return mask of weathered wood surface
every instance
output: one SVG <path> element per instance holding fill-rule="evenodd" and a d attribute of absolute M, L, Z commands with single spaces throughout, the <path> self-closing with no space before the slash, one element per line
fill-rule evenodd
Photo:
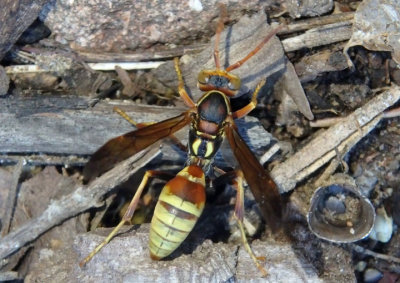
<path fill-rule="evenodd" d="M 38 98 L 3 100 L 0 116 L 0 151 L 4 154 L 16 154 L 45 153 L 49 155 L 89 155 L 110 138 L 126 132 L 132 130 L 133 126 L 112 111 L 113 103 L 102 103 L 91 109 L 84 109 L 89 100 L 63 97 L 58 101 L 56 97 L 42 99 Z M 0 257 L 6 257 L 28 242 L 32 241 L 46 230 L 67 218 L 77 214 L 97 205 L 103 195 L 125 180 L 135 172 L 132 167 L 139 168 L 159 154 L 159 143 L 147 151 L 142 152 L 136 156 L 146 155 L 145 162 L 142 157 L 137 158 L 140 165 L 128 160 L 120 164 L 94 181 L 87 190 L 83 190 L 79 185 L 73 194 L 52 203 L 40 217 L 33 219 L 28 223 L 3 239 L 0 244 Z M 120 108 L 126 110 L 130 107 L 129 115 L 138 122 L 158 121 L 180 114 L 184 109 L 162 107 L 140 106 L 132 104 L 119 105 Z M 249 117 L 238 121 L 242 136 L 261 153 L 265 150 L 265 146 L 271 142 L 273 138 L 261 128 L 256 119 Z M 167 146 L 162 146 L 163 159 L 176 160 L 185 160 L 185 155 L 181 156 Z M 59 105 L 65 105 L 67 109 L 61 109 Z M 72 103 L 67 103 L 70 98 Z"/>
<path fill-rule="evenodd" d="M 101 206 L 101 201 L 104 195 L 120 184 L 124 182 L 138 170 L 154 158 L 158 153 L 158 148 L 150 148 L 141 152 L 122 162 L 117 166 L 92 182 L 89 186 L 85 187 L 79 184 L 72 193 L 64 196 L 57 200 L 53 200 L 43 212 L 40 216 L 31 219 L 4 237 L 0 239 L 0 259 L 4 259 L 12 254 L 28 243 L 35 240 L 46 231 L 58 224 L 91 208 Z"/>
<path fill-rule="evenodd" d="M 134 1 L 128 0 L 116 0 L 98 1 L 82 0 L 80 1 L 53 1 L 46 7 L 49 12 L 41 14 L 41 18 L 52 31 L 53 35 L 68 42 L 73 50 L 88 50 L 113 51 L 147 49 L 151 46 L 167 46 L 193 43 L 193 40 L 214 33 L 216 20 L 219 15 L 219 0 L 182 2 L 177 0 L 160 1 L 150 6 L 148 1 L 138 0 Z M 223 1 L 227 6 L 228 14 L 231 21 L 237 20 L 243 15 L 243 11 L 260 11 L 275 4 L 279 6 L 279 1 L 273 0 L 263 1 L 252 0 L 248 1 Z"/>
<path fill-rule="evenodd" d="M 14 163 L 18 155 L 26 155 L 37 154 L 31 157 L 32 163 L 37 164 L 41 162 L 48 164 L 66 163 L 72 165 L 81 165 L 85 160 L 81 159 L 91 154 L 109 139 L 133 130 L 133 126 L 112 110 L 115 105 L 124 110 L 137 122 L 160 121 L 180 114 L 186 108 L 147 106 L 121 102 L 117 103 L 109 102 L 100 103 L 93 108 L 89 108 L 89 99 L 73 97 L 49 97 L 45 98 L 14 98 L 0 99 L 0 150 L 2 163 Z M 257 155 L 262 155 L 273 139 L 254 118 L 249 118 L 236 120 L 243 137 L 251 146 Z M 185 154 L 172 145 L 165 144 L 162 148 L 163 159 L 176 160 L 185 160 Z M 187 129 L 183 129 L 178 135 L 184 145 L 187 140 Z"/>
<path fill-rule="evenodd" d="M 296 184 L 308 177 L 314 172 L 338 155 L 338 152 L 343 155 L 347 152 L 364 137 L 375 128 L 378 123 L 384 118 L 383 112 L 400 100 L 400 87 L 393 85 L 390 89 L 376 96 L 339 122 L 320 133 L 313 139 L 308 142 L 304 147 L 291 156 L 284 162 L 275 167 L 272 171 L 271 175 L 280 187 L 281 192 L 288 192 L 295 188 Z"/>
<path fill-rule="evenodd" d="M 322 282 L 318 278 L 317 272 L 303 257 L 299 256 L 288 239 L 261 241 L 253 242 L 252 247 L 255 253 L 266 257 L 265 265 L 270 275 L 266 278 L 262 278 L 262 275 L 256 267 L 241 244 L 221 243 L 213 243 L 209 240 L 203 241 L 187 241 L 186 245 L 195 250 L 189 254 L 181 254 L 172 260 L 162 261 L 152 261 L 149 256 L 148 245 L 149 225 L 142 225 L 138 227 L 129 227 L 128 232 L 121 234 L 113 239 L 84 269 L 80 269 L 76 263 L 95 245 L 102 241 L 104 236 L 109 230 L 96 231 L 96 233 L 76 236 L 73 246 L 66 248 L 59 252 L 51 253 L 50 257 L 42 257 L 31 271 L 29 275 L 32 280 L 41 282 L 52 280 L 59 282 L 65 282 L 77 280 L 83 282 L 220 282 L 235 280 L 242 282 Z M 65 252 L 70 257 L 62 257 Z M 43 253 L 46 253 L 46 249 L 42 249 Z"/>
<path fill-rule="evenodd" d="M 286 57 L 281 43 L 277 37 L 273 36 L 257 53 L 237 69 L 232 70 L 232 73 L 238 76 L 241 80 L 241 86 L 235 99 L 240 99 L 241 96 L 250 98 L 251 93 L 262 79 L 266 79 L 266 84 L 261 90 L 258 96 L 260 99 L 276 86 L 278 82 L 285 82 L 281 84 L 282 91 L 278 91 L 277 96 L 282 95 L 282 92 L 286 92 L 295 102 L 300 112 L 311 121 L 313 116 L 307 99 L 296 74 Z M 248 54 L 270 33 L 278 26 L 268 26 L 265 13 L 261 12 L 250 17 L 246 16 L 241 18 L 239 22 L 225 29 L 221 34 L 219 45 L 221 67 L 226 68 L 242 59 Z M 204 50 L 200 53 L 181 57 L 180 64 L 186 88 L 195 100 L 199 98 L 202 93 L 197 87 L 198 75 L 201 70 L 215 68 L 215 64 L 213 56 L 215 36 L 211 40 L 212 43 Z M 167 62 L 153 71 L 156 77 L 164 84 L 172 88 L 177 88 L 177 81 L 172 62 Z"/>

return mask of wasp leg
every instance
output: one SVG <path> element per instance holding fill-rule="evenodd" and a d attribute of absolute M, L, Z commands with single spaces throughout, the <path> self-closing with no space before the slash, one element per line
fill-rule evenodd
<path fill-rule="evenodd" d="M 265 269 L 260 262 L 260 258 L 262 260 L 266 259 L 263 257 L 256 257 L 247 240 L 243 224 L 244 208 L 244 191 L 243 184 L 244 178 L 243 173 L 240 169 L 231 173 L 232 175 L 232 185 L 236 190 L 237 194 L 236 195 L 236 200 L 234 213 L 234 217 L 238 224 L 241 234 L 243 244 L 246 250 L 254 262 L 257 267 L 263 275 L 264 277 L 268 275 L 268 273 Z"/>
<path fill-rule="evenodd" d="M 175 57 L 174 60 L 175 71 L 176 71 L 178 79 L 178 91 L 181 97 L 186 105 L 191 108 L 195 106 L 195 104 L 188 94 L 185 89 L 184 82 L 179 64 L 179 58 Z"/>
<path fill-rule="evenodd" d="M 113 111 L 120 115 L 122 117 L 126 120 L 131 124 L 136 127 L 139 128 L 145 127 L 145 126 L 153 124 L 155 122 L 139 123 L 135 122 L 125 111 L 116 106 L 113 109 Z"/>
<path fill-rule="evenodd" d="M 107 244 L 111 241 L 111 240 L 121 228 L 124 225 L 130 221 L 134 213 L 140 198 L 146 185 L 148 182 L 150 177 L 156 177 L 169 174 L 161 171 L 147 170 L 138 188 L 127 209 L 121 221 L 111 232 L 104 240 L 104 241 L 97 246 L 88 256 L 79 263 L 79 267 L 84 267 L 93 257 L 96 254 Z"/>
<path fill-rule="evenodd" d="M 140 128 L 153 124 L 154 124 L 154 122 L 138 123 L 133 120 L 126 112 L 119 108 L 115 106 L 113 109 L 114 111 L 126 120 L 135 127 Z M 169 137 L 173 142 L 175 144 L 184 152 L 187 152 L 188 149 L 187 148 L 175 135 L 170 135 Z"/>
<path fill-rule="evenodd" d="M 252 98 L 249 104 L 248 104 L 242 108 L 232 113 L 233 118 L 235 119 L 240 118 L 245 116 L 255 108 L 257 104 L 257 97 L 259 92 L 264 85 L 266 81 L 264 79 L 260 81 L 256 87 L 252 95 Z"/>

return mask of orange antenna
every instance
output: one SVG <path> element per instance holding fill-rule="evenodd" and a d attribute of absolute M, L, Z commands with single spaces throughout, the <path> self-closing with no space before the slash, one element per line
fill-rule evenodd
<path fill-rule="evenodd" d="M 238 68 L 244 63 L 258 52 L 271 38 L 273 36 L 283 28 L 283 26 L 279 26 L 269 33 L 258 46 L 257 46 L 246 56 L 242 59 L 226 68 L 227 73 L 228 72 L 237 68 Z"/>
<path fill-rule="evenodd" d="M 227 12 L 226 7 L 224 4 L 220 4 L 220 16 L 217 27 L 216 32 L 214 50 L 214 57 L 215 65 L 217 69 L 221 69 L 220 68 L 219 47 L 220 37 L 222 31 L 224 27 L 224 23 L 226 18 Z"/>

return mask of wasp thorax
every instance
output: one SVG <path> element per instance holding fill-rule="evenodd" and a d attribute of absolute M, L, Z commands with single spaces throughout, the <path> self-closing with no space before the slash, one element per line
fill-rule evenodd
<path fill-rule="evenodd" d="M 198 112 L 200 119 L 209 122 L 216 124 L 219 126 L 226 118 L 228 114 L 229 110 L 229 103 L 224 94 L 218 91 L 210 91 L 203 96 L 200 100 L 198 104 Z"/>
<path fill-rule="evenodd" d="M 228 116 L 230 109 L 229 99 L 221 91 L 208 91 L 199 101 L 197 107 L 197 115 L 196 119 L 192 125 L 189 134 L 189 146 L 190 154 L 199 158 L 211 160 L 213 159 L 221 144 L 223 137 L 223 130 L 224 122 Z"/>

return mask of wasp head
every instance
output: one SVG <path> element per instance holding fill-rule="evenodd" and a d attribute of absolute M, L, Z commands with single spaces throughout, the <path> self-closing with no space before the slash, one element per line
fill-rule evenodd
<path fill-rule="evenodd" d="M 237 93 L 240 88 L 241 84 L 240 78 L 234 74 L 230 73 L 225 70 L 216 69 L 214 70 L 203 70 L 199 73 L 198 78 L 198 88 L 202 91 L 207 91 L 216 90 L 220 91 L 229 97 L 233 96 Z"/>

